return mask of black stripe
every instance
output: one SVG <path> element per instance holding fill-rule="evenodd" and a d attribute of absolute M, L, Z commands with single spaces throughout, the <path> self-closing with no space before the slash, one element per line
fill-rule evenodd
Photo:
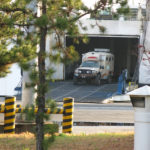
<path fill-rule="evenodd" d="M 63 119 L 63 122 L 72 122 L 72 119 Z"/>
<path fill-rule="evenodd" d="M 45 108 L 44 111 L 44 113 L 47 113 L 48 109 L 49 108 Z"/>
<path fill-rule="evenodd" d="M 3 125 L 5 126 L 3 127 L 12 126 L 16 123 L 8 123 Z"/>
<path fill-rule="evenodd" d="M 24 109 L 19 108 L 19 112 L 22 113 L 20 112 Z"/>
<path fill-rule="evenodd" d="M 5 113 L 7 113 L 14 112 L 14 109 L 8 109 L 10 110 L 5 109 Z"/>
<path fill-rule="evenodd" d="M 67 113 L 64 111 L 63 115 L 65 116 L 69 116 L 73 114 L 74 113 L 69 113 L 71 112 Z"/>
<path fill-rule="evenodd" d="M 72 125 L 66 125 L 68 126 L 63 126 L 63 129 L 67 129 L 72 128 Z"/>
<path fill-rule="evenodd" d="M 5 100 L 15 98 L 12 96 L 7 96 L 6 95 Z"/>
<path fill-rule="evenodd" d="M 7 102 L 9 103 L 5 103 L 5 106 L 14 105 L 15 102 Z"/>
<path fill-rule="evenodd" d="M 64 104 L 68 103 L 72 103 L 73 101 L 73 99 L 68 99 L 70 100 L 64 100 Z"/>
<path fill-rule="evenodd" d="M 4 117 L 5 120 L 7 120 L 15 118 L 15 115 L 11 115 L 13 116 Z"/>
<path fill-rule="evenodd" d="M 64 106 L 64 109 L 69 109 L 73 108 L 72 104 L 71 106 Z"/>
<path fill-rule="evenodd" d="M 52 110 L 51 109 L 50 114 L 54 114 L 54 110 Z"/>
<path fill-rule="evenodd" d="M 66 116 L 70 116 L 74 113 L 66 113 L 66 112 L 62 115 Z"/>
<path fill-rule="evenodd" d="M 4 133 L 10 133 L 16 130 L 14 129 L 10 129 L 8 130 L 4 130 Z"/>
<path fill-rule="evenodd" d="M 19 108 L 17 113 L 21 113 L 22 109 L 20 108 Z"/>
<path fill-rule="evenodd" d="M 22 105 L 18 104 L 17 103 L 16 108 L 20 108 L 21 106 Z"/>
<path fill-rule="evenodd" d="M 61 110 L 62 109 L 57 109 L 56 115 L 57 114 L 59 114 Z"/>

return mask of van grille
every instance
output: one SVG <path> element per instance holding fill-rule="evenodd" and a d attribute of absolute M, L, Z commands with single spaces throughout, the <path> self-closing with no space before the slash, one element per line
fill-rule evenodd
<path fill-rule="evenodd" d="M 85 74 L 92 73 L 92 71 L 90 70 L 80 70 L 81 72 L 81 74 Z"/>

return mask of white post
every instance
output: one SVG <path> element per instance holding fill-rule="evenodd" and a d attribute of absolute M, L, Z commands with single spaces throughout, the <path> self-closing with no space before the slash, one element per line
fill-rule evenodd
<path fill-rule="evenodd" d="M 135 117 L 134 115 L 135 123 L 134 142 L 134 150 L 150 150 L 150 86 L 146 86 L 148 85 L 144 86 L 128 93 L 129 96 L 130 94 L 131 101 L 135 110 Z"/>
<path fill-rule="evenodd" d="M 144 109 L 140 108 L 135 108 L 135 127 L 134 131 L 135 129 L 134 136 L 134 150 L 150 150 L 150 107 L 148 111 L 148 108 L 147 110 L 143 108 Z M 150 102 L 150 97 L 147 97 L 146 100 L 146 104 L 147 106 L 147 102 L 149 106 Z"/>

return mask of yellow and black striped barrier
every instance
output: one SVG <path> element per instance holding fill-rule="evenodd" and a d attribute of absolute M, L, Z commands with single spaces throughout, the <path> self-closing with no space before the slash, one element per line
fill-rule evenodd
<path fill-rule="evenodd" d="M 45 113 L 48 114 L 63 114 L 64 112 L 64 110 L 60 108 L 51 109 L 49 108 L 45 108 Z M 15 108 L 15 113 L 21 113 L 25 112 L 26 108 L 21 108 L 21 105 L 19 104 L 17 104 Z M 0 113 L 4 113 L 5 108 L 5 104 L 0 104 Z M 34 109 L 34 113 L 37 113 L 38 109 L 38 108 L 35 107 Z M 33 108 L 28 108 L 26 109 L 30 110 Z"/>
<path fill-rule="evenodd" d="M 16 98 L 14 97 L 5 97 L 5 102 L 4 117 L 4 133 L 13 133 L 11 134 L 15 133 L 15 102 Z"/>
<path fill-rule="evenodd" d="M 5 104 L 0 104 L 0 113 L 4 113 L 5 108 Z M 21 108 L 21 104 L 17 104 L 15 108 L 17 109 Z M 17 111 L 16 113 L 18 113 Z"/>
<path fill-rule="evenodd" d="M 71 133 L 72 132 L 73 122 L 73 112 L 74 98 L 69 97 L 67 98 L 62 99 L 64 100 L 63 107 L 65 111 L 64 112 L 63 116 L 62 131 L 64 133 Z"/>
<path fill-rule="evenodd" d="M 16 105 L 15 102 L 15 97 L 7 96 L 5 98 L 5 104 L 0 104 L 0 113 L 4 113 L 4 133 L 15 133 L 15 114 L 18 113 L 23 113 L 27 111 L 25 110 L 29 110 L 34 109 L 34 113 L 36 113 L 38 112 L 38 108 L 21 108 L 21 105 L 19 104 Z M 64 133 L 70 133 L 72 132 L 73 120 L 73 113 L 74 99 L 70 97 L 68 98 L 64 98 L 63 110 L 62 108 L 49 109 L 51 108 L 45 108 L 45 113 L 48 114 L 63 114 L 62 131 Z"/>
<path fill-rule="evenodd" d="M 51 109 L 49 108 L 45 108 L 45 113 L 48 114 L 63 114 L 63 112 L 64 110 L 60 108 Z M 26 108 L 16 108 L 15 112 L 18 113 L 22 113 L 26 112 Z M 35 107 L 34 109 L 34 113 L 37 113 L 38 112 L 38 108 Z M 27 108 L 27 110 L 31 110 L 33 108 Z"/>
<path fill-rule="evenodd" d="M 4 113 L 5 109 L 5 104 L 0 104 L 0 113 Z M 18 103 L 15 107 L 16 109 L 21 108 L 21 105 L 19 104 Z M 16 113 L 17 113 L 17 112 L 16 111 Z"/>

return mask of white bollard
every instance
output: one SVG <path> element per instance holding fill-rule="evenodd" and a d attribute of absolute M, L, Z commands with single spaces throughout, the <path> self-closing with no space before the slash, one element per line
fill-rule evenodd
<path fill-rule="evenodd" d="M 134 150 L 150 150 L 150 88 L 149 86 L 146 86 L 139 88 L 133 91 L 128 93 L 129 96 L 130 94 L 131 101 L 135 111 L 134 119 L 135 123 L 135 127 L 134 132 L 135 130 L 134 137 Z"/>
<path fill-rule="evenodd" d="M 140 112 L 136 110 L 135 113 L 135 127 L 134 132 L 135 130 L 134 141 L 134 150 L 150 150 L 150 112 L 146 113 L 147 112 Z"/>

